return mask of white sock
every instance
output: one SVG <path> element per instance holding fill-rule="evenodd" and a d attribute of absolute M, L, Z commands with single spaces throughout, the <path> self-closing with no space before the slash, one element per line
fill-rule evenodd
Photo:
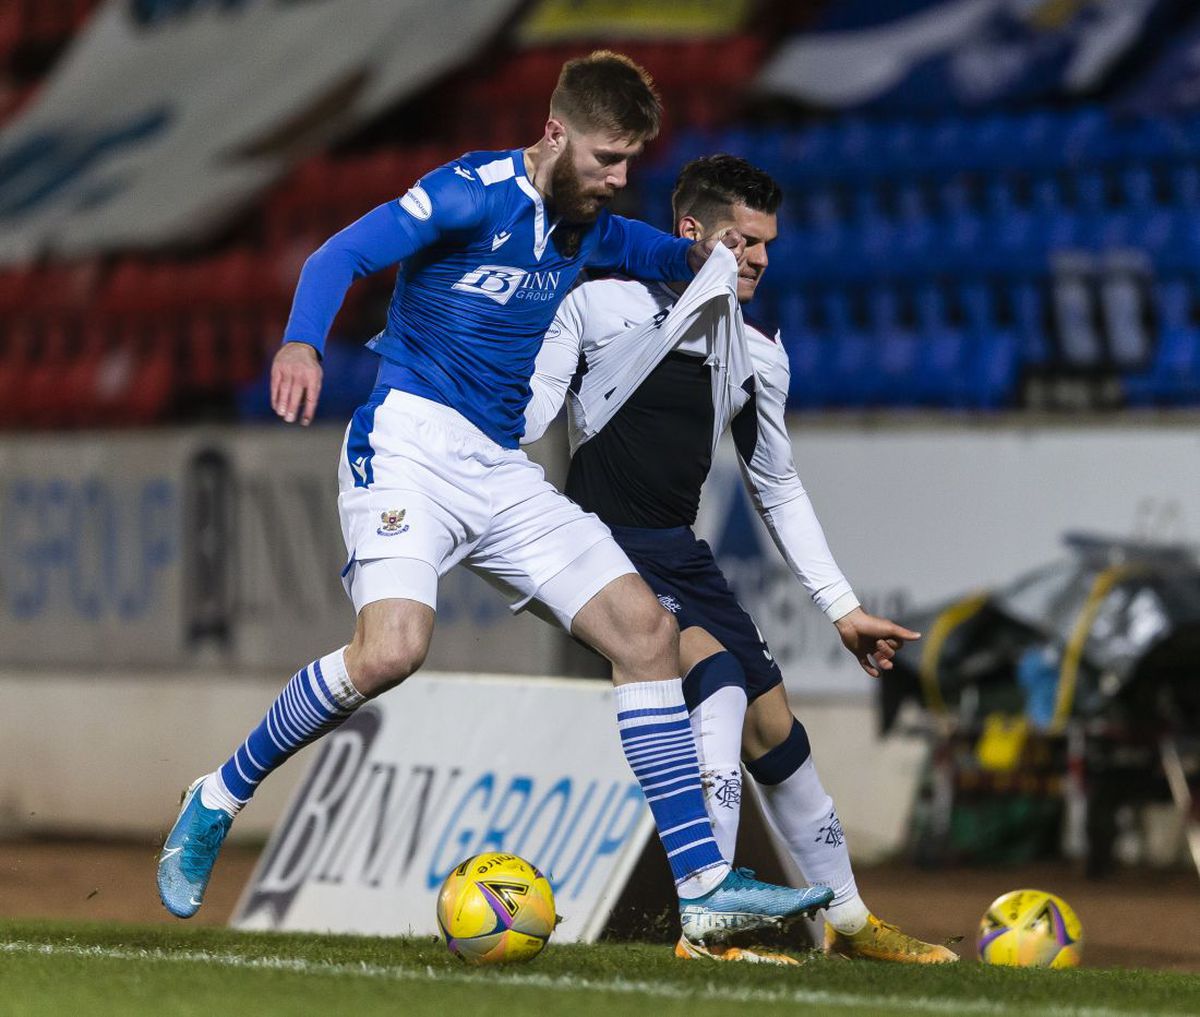
<path fill-rule="evenodd" d="M 690 712 L 691 725 L 696 742 L 706 805 L 719 851 L 726 861 L 732 863 L 734 859 L 741 805 L 742 779 L 740 755 L 743 725 L 747 706 L 747 698 L 744 689 L 734 686 L 722 686 Z"/>
<path fill-rule="evenodd" d="M 676 888 L 678 896 L 681 900 L 693 900 L 707 894 L 718 887 L 730 873 L 730 866 L 708 868 L 692 874 L 679 883 Z"/>
<path fill-rule="evenodd" d="M 233 797 L 225 785 L 218 770 L 206 775 L 199 789 L 201 804 L 210 809 L 220 809 L 235 818 L 244 805 Z"/>
<path fill-rule="evenodd" d="M 810 884 L 825 884 L 834 891 L 834 898 L 824 917 L 839 933 L 852 934 L 866 925 L 868 911 L 858 892 L 844 835 L 832 801 L 820 781 L 810 755 L 792 774 L 776 784 L 759 784 L 768 815 L 782 835 L 793 857 Z"/>

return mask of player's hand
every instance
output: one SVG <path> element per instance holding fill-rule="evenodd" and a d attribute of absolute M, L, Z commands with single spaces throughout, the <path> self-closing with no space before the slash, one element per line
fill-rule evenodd
<path fill-rule="evenodd" d="M 718 244 L 723 244 L 734 253 L 739 269 L 743 266 L 746 255 L 745 238 L 737 229 L 730 227 L 693 243 L 687 254 L 689 268 L 697 274 Z"/>
<path fill-rule="evenodd" d="M 872 677 L 878 678 L 881 671 L 893 669 L 892 659 L 904 643 L 922 638 L 920 633 L 909 630 L 887 619 L 871 615 L 859 607 L 835 622 L 840 638 L 848 650 L 854 655 L 865 672 Z"/>
<path fill-rule="evenodd" d="M 311 346 L 301 342 L 289 342 L 280 347 L 274 358 L 271 371 L 271 404 L 274 411 L 288 423 L 295 422 L 298 415 L 302 425 L 306 426 L 312 422 L 320 392 L 323 373 L 316 350 Z"/>

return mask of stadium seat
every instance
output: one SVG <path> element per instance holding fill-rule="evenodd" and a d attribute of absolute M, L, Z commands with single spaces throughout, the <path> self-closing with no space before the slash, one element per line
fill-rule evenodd
<path fill-rule="evenodd" d="M 1016 383 L 1019 376 L 1020 358 L 1018 342 L 1014 334 L 1007 331 L 997 331 L 976 337 L 971 352 L 971 404 L 974 408 L 989 410 L 1001 409 L 1012 405 Z"/>
<path fill-rule="evenodd" d="M 1200 327 L 1195 322 L 1196 303 L 1191 281 L 1183 279 L 1174 279 L 1163 283 L 1156 290 L 1157 306 L 1160 325 L 1157 344 L 1151 362 L 1146 370 L 1127 374 L 1122 381 L 1126 401 L 1133 406 L 1168 405 L 1194 405 L 1200 402 Z"/>
<path fill-rule="evenodd" d="M 1200 207 L 1200 167 L 1190 163 L 1173 166 L 1170 175 L 1170 185 L 1172 197 L 1172 202 L 1177 208 L 1193 210 Z"/>
<path fill-rule="evenodd" d="M 35 360 L 39 337 L 33 323 L 27 316 L 8 316 L 0 321 L 0 325 L 3 329 L 3 340 L 0 344 L 0 427 L 11 427 L 21 423 L 25 405 L 26 386 L 25 382 L 28 371 Z"/>
<path fill-rule="evenodd" d="M 807 330 L 793 330 L 784 334 L 784 343 L 791 367 L 788 408 L 800 410 L 814 410 L 826 408 L 831 405 L 833 395 L 827 363 L 830 339 Z"/>
<path fill-rule="evenodd" d="M 41 428 L 52 427 L 61 416 L 59 404 L 62 392 L 60 379 L 70 360 L 71 348 L 71 325 L 60 318 L 43 322 L 35 359 L 27 366 L 20 397 L 22 425 Z"/>

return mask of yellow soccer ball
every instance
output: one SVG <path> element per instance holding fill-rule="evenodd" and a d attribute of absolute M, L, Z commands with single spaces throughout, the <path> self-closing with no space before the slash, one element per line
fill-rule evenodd
<path fill-rule="evenodd" d="M 449 951 L 468 963 L 480 965 L 531 960 L 544 948 L 557 922 L 552 889 L 546 877 L 533 865 L 515 855 L 503 853 L 485 853 L 467 859 L 450 872 L 440 890 L 437 905 L 438 924 Z"/>
<path fill-rule="evenodd" d="M 1066 968 L 1078 966 L 1082 959 L 1083 935 L 1081 923 L 1071 907 L 1061 897 L 1040 890 L 1022 889 L 1006 893 L 993 902 L 981 920 L 978 942 L 979 959 L 990 964 L 1030 967 Z"/>

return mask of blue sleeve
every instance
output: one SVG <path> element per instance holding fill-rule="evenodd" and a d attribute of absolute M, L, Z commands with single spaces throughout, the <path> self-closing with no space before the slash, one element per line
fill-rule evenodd
<path fill-rule="evenodd" d="M 600 239 L 588 261 L 589 265 L 602 270 L 619 272 L 633 278 L 651 281 L 688 281 L 695 275 L 687 263 L 687 253 L 692 245 L 691 241 L 670 236 L 642 222 L 607 213 L 599 225 Z"/>
<path fill-rule="evenodd" d="M 479 224 L 484 214 L 483 189 L 473 174 L 465 177 L 455 172 L 452 163 L 429 172 L 402 197 L 379 206 L 326 241 L 306 260 L 299 278 L 283 342 L 304 342 L 323 354 L 327 334 L 351 284 L 358 279 L 400 262 L 451 233 L 469 230 Z"/>

